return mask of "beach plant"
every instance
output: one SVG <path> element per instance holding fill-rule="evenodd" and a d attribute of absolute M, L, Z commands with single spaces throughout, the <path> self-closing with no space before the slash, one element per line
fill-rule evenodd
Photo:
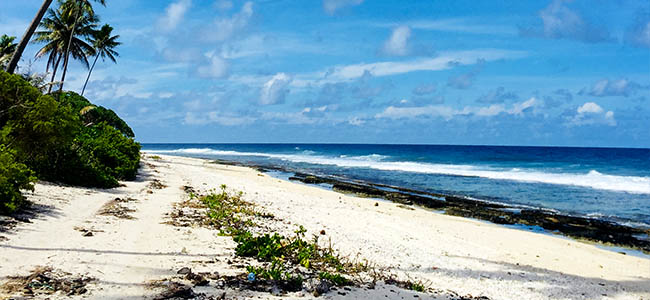
<path fill-rule="evenodd" d="M 33 172 L 24 164 L 17 162 L 15 158 L 12 150 L 7 148 L 6 145 L 0 144 L 0 213 L 6 214 L 14 211 L 23 205 L 24 199 L 21 190 L 34 190 L 34 183 L 36 179 Z"/>
<path fill-rule="evenodd" d="M 82 90 L 81 95 L 83 96 L 87 85 L 93 70 L 98 59 L 101 57 L 103 62 L 107 58 L 116 64 L 116 58 L 120 54 L 114 50 L 121 43 L 116 40 L 121 36 L 117 35 L 113 36 L 112 33 L 113 29 L 109 24 L 104 24 L 101 28 L 93 33 L 91 37 L 91 41 L 94 49 L 95 55 L 95 59 L 90 69 Z"/>

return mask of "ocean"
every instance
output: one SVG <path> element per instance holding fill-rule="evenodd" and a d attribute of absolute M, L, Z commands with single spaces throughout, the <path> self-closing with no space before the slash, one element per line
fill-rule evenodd
<path fill-rule="evenodd" d="M 323 144 L 143 144 L 143 150 L 153 153 L 226 160 L 259 165 L 276 166 L 312 174 L 341 176 L 346 178 L 391 185 L 429 192 L 461 196 L 518 206 L 550 209 L 565 214 L 598 218 L 640 228 L 650 228 L 650 149 L 606 148 L 538 147 L 497 146 Z"/>

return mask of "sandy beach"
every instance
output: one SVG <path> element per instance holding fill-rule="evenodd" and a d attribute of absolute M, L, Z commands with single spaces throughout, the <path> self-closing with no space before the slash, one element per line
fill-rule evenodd
<path fill-rule="evenodd" d="M 28 199 L 34 203 L 35 216 L 28 222 L 20 222 L 0 233 L 0 281 L 6 282 L 13 276 L 25 276 L 38 266 L 48 266 L 64 272 L 97 279 L 87 285 L 88 293 L 71 298 L 104 299 L 154 299 L 161 293 L 151 282 L 174 276 L 180 268 L 190 267 L 193 271 L 235 275 L 247 271 L 233 261 L 235 244 L 231 237 L 219 236 L 217 231 L 199 227 L 180 228 L 165 223 L 174 205 L 188 198 L 183 187 L 190 186 L 202 194 L 225 183 L 230 191 L 242 191 L 244 198 L 276 216 L 272 227 L 285 234 L 291 233 L 299 224 L 307 228 L 307 237 L 324 231 L 326 237 L 341 254 L 360 260 L 365 260 L 379 268 L 387 268 L 398 275 L 427 282 L 437 293 L 420 293 L 380 283 L 373 290 L 361 287 L 329 292 L 320 299 L 456 299 L 468 295 L 493 299 L 650 299 L 650 259 L 621 254 L 599 248 L 594 245 L 558 236 L 510 228 L 475 220 L 438 214 L 418 207 L 407 207 L 384 201 L 346 195 L 314 186 L 277 179 L 250 168 L 216 164 L 206 160 L 168 156 L 155 159 L 145 153 L 138 180 L 110 190 L 87 189 L 39 183 L 34 193 L 28 193 Z M 225 291 L 225 299 L 307 299 L 315 297 L 305 291 L 276 296 L 263 292 L 243 291 L 216 285 L 216 279 L 207 286 L 195 287 L 194 291 L 219 298 Z M 103 213 L 117 199 L 128 217 Z M 19 296 L 5 291 L 0 292 L 0 300 Z M 56 294 L 36 298 L 69 299 L 66 295 Z"/>

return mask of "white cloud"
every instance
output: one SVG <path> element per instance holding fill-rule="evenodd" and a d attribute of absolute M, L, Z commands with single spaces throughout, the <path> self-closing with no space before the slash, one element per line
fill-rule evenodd
<path fill-rule="evenodd" d="M 344 7 L 349 6 L 353 6 L 361 4 L 365 0 L 323 0 L 323 7 L 326 13 L 330 14 L 331 15 L 333 14 L 338 10 Z"/>
<path fill-rule="evenodd" d="M 475 64 L 482 61 L 492 61 L 507 58 L 516 58 L 523 57 L 526 53 L 519 51 L 514 51 L 494 49 L 487 49 L 483 50 L 476 50 L 452 52 L 443 53 L 439 56 L 434 58 L 423 58 L 406 61 L 394 61 L 371 63 L 366 63 L 335 67 L 326 72 L 321 73 L 325 78 L 336 81 L 343 81 L 361 77 L 365 72 L 369 72 L 374 76 L 387 76 L 419 71 L 435 71 L 448 69 L 453 67 L 454 63 L 464 65 Z"/>
<path fill-rule="evenodd" d="M 504 105 L 498 104 L 492 105 L 485 107 L 467 106 L 460 110 L 444 105 L 434 105 L 415 107 L 398 107 L 390 106 L 374 117 L 379 118 L 387 118 L 391 119 L 412 118 L 420 117 L 424 116 L 429 117 L 441 117 L 448 120 L 456 116 L 467 116 L 490 117 L 496 116 L 503 113 L 511 115 L 522 116 L 527 109 L 537 106 L 537 99 L 531 98 L 525 102 L 514 103 L 509 110 Z"/>
<path fill-rule="evenodd" d="M 407 26 L 402 25 L 402 26 L 397 27 L 393 30 L 391 35 L 387 41 L 386 40 L 383 47 L 383 51 L 385 54 L 392 55 L 403 56 L 408 54 L 409 52 L 408 42 L 411 35 L 411 29 Z"/>
<path fill-rule="evenodd" d="M 577 113 L 574 117 L 570 119 L 568 125 L 571 126 L 577 126 L 599 124 L 603 124 L 616 127 L 617 123 L 614 117 L 614 111 L 605 111 L 602 107 L 597 104 L 593 102 L 585 102 L 582 106 L 578 107 L 576 111 Z"/>
<path fill-rule="evenodd" d="M 543 24 L 541 36 L 553 39 L 573 39 L 585 42 L 602 42 L 611 40 L 611 36 L 605 29 L 585 21 L 581 16 L 566 5 L 572 0 L 554 0 L 544 9 L 538 12 Z M 522 29 L 522 34 L 541 35 L 539 34 L 530 29 Z"/>
<path fill-rule="evenodd" d="M 288 75 L 284 73 L 277 73 L 268 81 L 264 84 L 261 90 L 260 95 L 260 104 L 265 105 L 269 105 L 281 103 L 284 101 L 286 95 L 289 91 L 288 87 L 292 79 Z"/>
<path fill-rule="evenodd" d="M 204 113 L 188 112 L 185 114 L 184 123 L 190 125 L 197 125 L 218 124 L 226 126 L 236 126 L 249 124 L 254 122 L 257 119 L 247 116 L 242 116 L 214 111 L 210 111 Z"/>
<path fill-rule="evenodd" d="M 182 20 L 183 20 L 186 13 L 192 4 L 192 0 L 180 0 L 171 4 L 166 8 L 166 12 L 164 16 L 160 18 L 158 24 L 163 30 L 168 31 L 175 29 Z"/>
<path fill-rule="evenodd" d="M 196 72 L 199 77 L 206 78 L 223 78 L 228 75 L 229 65 L 227 61 L 216 55 L 212 55 L 211 57 L 207 57 L 207 63 L 197 66 Z"/>
<path fill-rule="evenodd" d="M 638 90 L 648 88 L 647 86 L 643 86 L 635 82 L 626 79 L 612 80 L 604 79 L 595 83 L 589 90 L 583 89 L 579 94 L 586 94 L 592 96 L 598 97 L 615 96 L 622 96 L 627 97 L 637 92 Z"/>
<path fill-rule="evenodd" d="M 212 24 L 203 30 L 202 36 L 203 40 L 211 42 L 222 42 L 229 39 L 242 30 L 247 27 L 254 13 L 253 6 L 253 2 L 247 1 L 242 7 L 240 11 L 229 18 L 219 18 Z"/>
<path fill-rule="evenodd" d="M 585 103 L 577 109 L 578 114 L 583 114 L 590 113 L 595 114 L 602 113 L 603 109 L 597 104 L 593 102 L 589 102 Z"/>

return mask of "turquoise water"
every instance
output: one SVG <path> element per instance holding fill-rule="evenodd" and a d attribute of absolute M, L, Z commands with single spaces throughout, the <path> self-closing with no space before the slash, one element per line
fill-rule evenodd
<path fill-rule="evenodd" d="M 294 170 L 325 175 L 334 175 L 432 192 L 457 195 L 511 204 L 552 209 L 569 214 L 602 218 L 638 227 L 650 227 L 650 149 L 541 147 L 425 145 L 279 144 L 143 144 L 143 150 L 155 153 L 228 160 L 266 165 L 280 166 Z"/>

